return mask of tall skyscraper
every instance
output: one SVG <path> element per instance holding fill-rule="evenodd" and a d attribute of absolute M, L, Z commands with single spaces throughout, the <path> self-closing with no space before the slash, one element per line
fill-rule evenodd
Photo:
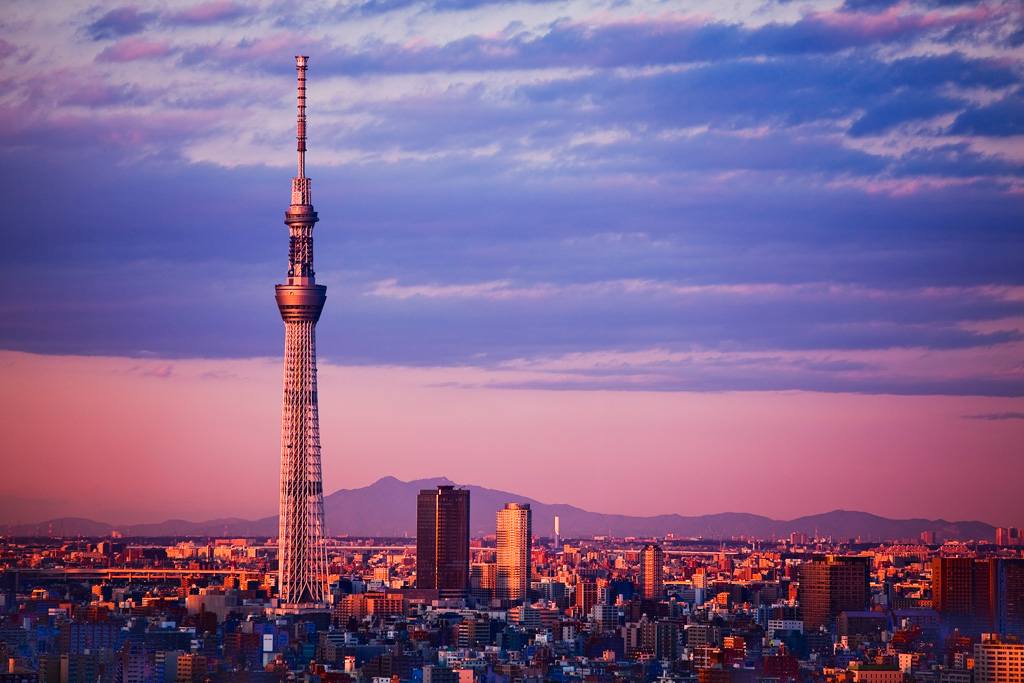
<path fill-rule="evenodd" d="M 640 576 L 640 585 L 642 597 L 649 599 L 659 599 L 663 597 L 664 552 L 657 544 L 649 544 L 641 551 Z"/>
<path fill-rule="evenodd" d="M 532 531 L 532 513 L 529 504 L 507 503 L 502 510 L 497 511 L 497 571 L 496 592 L 499 599 L 514 601 L 522 601 L 527 599 L 531 573 Z"/>
<path fill-rule="evenodd" d="M 805 632 L 816 631 L 821 627 L 828 629 L 831 623 L 844 611 L 860 611 L 868 609 L 870 598 L 870 558 L 857 556 L 829 556 L 816 556 L 809 562 L 799 565 L 799 576 L 798 599 Z"/>
<path fill-rule="evenodd" d="M 450 485 L 420 491 L 417 497 L 417 587 L 465 594 L 469 587 L 469 527 L 470 493 L 468 489 L 456 489 Z"/>
<path fill-rule="evenodd" d="M 1024 560 L 1017 558 L 960 558 L 941 557 L 932 559 L 932 597 L 934 608 L 939 614 L 944 635 L 949 635 L 955 628 L 964 636 L 976 637 L 986 633 L 997 633 L 1004 636 L 1024 634 Z"/>
<path fill-rule="evenodd" d="M 1024 559 L 1018 558 L 999 558 L 996 578 L 997 586 L 997 632 L 1004 636 L 1012 634 L 1024 638 Z"/>
<path fill-rule="evenodd" d="M 939 613 L 944 636 L 958 628 L 962 635 L 975 635 L 990 632 L 996 627 L 997 609 L 997 559 L 937 557 L 932 559 L 932 596 L 934 609 Z"/>
<path fill-rule="evenodd" d="M 297 131 L 298 173 L 292 184 L 291 204 L 284 216 L 290 232 L 287 284 L 276 286 L 276 299 L 286 330 L 285 343 L 279 530 L 279 598 L 283 609 L 325 606 L 327 576 L 319 431 L 315 343 L 315 327 L 326 299 L 326 287 L 315 283 L 312 230 L 318 218 L 311 203 L 310 179 L 305 177 L 306 119 L 305 78 L 308 56 L 297 56 L 298 84 L 298 116 Z"/>

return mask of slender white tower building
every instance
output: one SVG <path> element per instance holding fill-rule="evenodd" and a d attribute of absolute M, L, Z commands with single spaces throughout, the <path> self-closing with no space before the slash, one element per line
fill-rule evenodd
<path fill-rule="evenodd" d="M 306 121 L 305 78 L 308 56 L 297 56 L 298 84 L 298 121 L 297 125 L 298 173 L 292 184 L 291 203 L 284 217 L 290 232 L 287 284 L 276 286 L 276 299 L 286 330 L 284 368 L 279 531 L 279 601 L 283 609 L 317 608 L 327 605 L 327 576 L 318 413 L 315 331 L 326 297 L 326 287 L 315 283 L 312 230 L 318 218 L 311 203 L 310 179 L 305 177 Z"/>

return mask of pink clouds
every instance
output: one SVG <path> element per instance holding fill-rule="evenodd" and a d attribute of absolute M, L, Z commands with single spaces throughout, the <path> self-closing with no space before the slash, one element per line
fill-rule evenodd
<path fill-rule="evenodd" d="M 32 121 L 22 121 L 21 125 L 39 125 L 40 114 L 51 115 L 62 113 L 62 105 L 83 106 L 93 108 L 145 102 L 152 96 L 138 85 L 113 83 L 87 67 L 76 66 L 49 71 L 32 78 L 10 79 L 11 91 L 19 92 L 22 96 L 17 103 L 22 115 L 26 111 L 36 110 L 36 115 L 29 117 Z"/>
<path fill-rule="evenodd" d="M 0 39 L 0 59 L 4 59 L 12 55 L 17 51 L 17 47 L 13 44 L 1 38 Z"/>
<path fill-rule="evenodd" d="M 1000 15 L 996 10 L 985 7 L 951 13 L 930 12 L 925 14 L 908 12 L 908 6 L 896 5 L 883 12 L 874 14 L 831 10 L 809 14 L 802 21 L 812 25 L 826 27 L 837 35 L 844 36 L 847 43 L 882 42 L 932 30 L 954 27 L 969 27 L 983 24 Z"/>
<path fill-rule="evenodd" d="M 367 292 L 368 295 L 401 300 L 417 297 L 432 298 L 464 298 L 507 299 L 539 296 L 549 292 L 549 288 L 545 287 L 527 289 L 510 287 L 511 282 L 506 280 L 458 285 L 425 285 L 403 286 L 398 284 L 397 280 L 392 279 L 375 283 L 372 289 Z"/>
<path fill-rule="evenodd" d="M 144 373 L 144 374 L 160 378 L 166 378 L 171 377 L 174 373 L 174 366 L 171 364 L 164 364 L 155 368 Z"/>
<path fill-rule="evenodd" d="M 163 13 L 156 11 L 141 11 L 139 7 L 133 5 L 115 8 L 107 12 L 88 26 L 87 30 L 94 40 L 103 40 L 136 34 L 153 25 L 172 26 L 190 25 L 197 26 L 230 22 L 254 13 L 254 9 L 226 0 L 213 0 L 180 10 Z"/>
<path fill-rule="evenodd" d="M 997 381 L 1018 373 L 1019 359 L 1024 352 L 1024 343 L 1006 343 L 983 353 L 973 350 L 884 349 L 863 351 L 837 349 L 805 350 L 770 350 L 751 352 L 705 349 L 677 351 L 655 348 L 625 352 L 608 351 L 570 354 L 545 358 L 517 359 L 500 363 L 489 375 L 489 385 L 502 388 L 597 389 L 609 386 L 610 378 L 618 388 L 647 388 L 653 390 L 686 387 L 688 378 L 697 387 L 701 377 L 740 376 L 756 385 L 759 377 L 768 372 L 785 385 L 787 376 L 800 377 L 820 373 L 848 382 L 852 388 L 861 383 L 926 386 L 929 382 Z"/>
<path fill-rule="evenodd" d="M 170 14 L 164 18 L 167 23 L 202 24 L 218 23 L 237 19 L 252 14 L 252 10 L 240 4 L 224 0 L 213 0 L 213 1 L 195 5 L 183 11 Z"/>
<path fill-rule="evenodd" d="M 111 9 L 87 27 L 88 32 L 94 40 L 102 40 L 139 33 L 144 30 L 149 23 L 156 18 L 157 13 L 141 11 L 137 6 L 131 5 Z"/>
<path fill-rule="evenodd" d="M 396 278 L 374 282 L 365 295 L 401 300 L 417 297 L 437 298 L 501 300 L 523 298 L 581 296 L 618 294 L 631 295 L 662 295 L 679 298 L 692 297 L 750 298 L 765 301 L 797 298 L 819 302 L 885 300 L 911 301 L 933 298 L 965 297 L 977 301 L 1024 301 L 1024 287 L 993 285 L 969 287 L 927 287 L 900 289 L 878 289 L 838 282 L 770 283 L 736 283 L 685 285 L 663 280 L 630 278 L 577 284 L 535 283 L 529 286 L 517 286 L 510 280 L 497 280 L 453 285 L 425 284 L 401 285 Z"/>
<path fill-rule="evenodd" d="M 128 37 L 103 50 L 96 58 L 99 62 L 126 62 L 164 57 L 170 55 L 173 51 L 169 41 L 153 41 L 140 37 Z"/>
<path fill-rule="evenodd" d="M 895 197 L 927 196 L 938 191 L 951 190 L 959 188 L 966 189 L 985 183 L 988 179 L 973 177 L 904 177 L 900 178 L 884 177 L 874 177 L 872 178 L 846 178 L 829 181 L 826 186 L 833 188 L 857 188 L 867 193 Z M 1024 191 L 1024 180 L 1008 176 L 1005 180 L 1007 192 L 1015 193 Z"/>
<path fill-rule="evenodd" d="M 200 111 L 149 115 L 144 113 L 132 114 L 113 114 L 102 116 L 81 116 L 67 115 L 33 125 L 23 132 L 47 137 L 52 140 L 67 140 L 68 144 L 86 145 L 99 143 L 115 147 L 136 149 L 145 145 L 159 143 L 163 144 L 172 139 L 194 139 L 196 135 L 210 134 L 216 124 L 222 120 L 216 113 Z M 82 136 L 83 132 L 88 132 L 88 136 Z"/>
<path fill-rule="evenodd" d="M 8 121 L 2 132 L 23 144 L 32 141 L 49 141 L 61 144 L 65 148 L 105 144 L 126 148 L 158 142 L 162 144 L 175 140 L 194 139 L 213 133 L 216 125 L 223 117 L 206 109 L 163 107 L 154 110 L 149 107 L 158 104 L 164 93 L 148 85 L 118 82 L 87 67 L 70 67 L 47 72 L 17 84 L 13 89 L 24 95 L 14 106 L 0 107 L 0 120 Z M 138 38 L 126 38 L 103 52 L 97 60 L 145 59 L 147 54 L 165 52 L 167 43 L 153 44 Z"/>
<path fill-rule="evenodd" d="M 208 62 L 248 66 L 261 65 L 265 67 L 276 66 L 284 59 L 292 59 L 298 46 L 302 46 L 302 52 L 331 55 L 337 50 L 328 38 L 316 38 L 291 31 L 276 31 L 255 39 L 227 40 L 192 45 L 183 50 L 183 61 L 191 66 Z"/>

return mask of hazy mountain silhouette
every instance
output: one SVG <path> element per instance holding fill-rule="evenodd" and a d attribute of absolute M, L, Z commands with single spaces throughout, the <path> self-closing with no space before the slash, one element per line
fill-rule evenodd
<path fill-rule="evenodd" d="M 610 534 L 616 537 L 660 537 L 669 534 L 684 537 L 723 538 L 742 536 L 765 539 L 787 537 L 794 532 L 837 538 L 858 538 L 868 541 L 917 539 L 923 531 L 934 531 L 944 540 L 995 540 L 995 527 L 984 522 L 916 519 L 894 520 L 863 512 L 839 510 L 785 521 L 747 513 L 722 513 L 696 516 L 666 515 L 643 517 L 590 512 L 567 504 L 547 504 L 513 493 L 472 485 L 464 485 L 470 492 L 470 532 L 473 537 L 495 534 L 495 513 L 507 502 L 529 503 L 533 511 L 533 533 L 537 536 L 553 536 L 553 518 L 559 515 L 562 538 L 575 538 Z M 415 537 L 416 495 L 421 490 L 455 483 L 444 477 L 403 482 L 389 475 L 364 488 L 339 490 L 324 499 L 327 531 L 329 535 Z M 13 527 L 15 535 L 30 536 L 51 532 L 68 536 L 101 536 L 116 531 L 133 536 L 161 536 L 272 537 L 277 535 L 277 516 L 252 521 L 232 518 L 195 522 L 172 520 L 156 524 L 116 526 L 79 518 L 62 518 Z"/>

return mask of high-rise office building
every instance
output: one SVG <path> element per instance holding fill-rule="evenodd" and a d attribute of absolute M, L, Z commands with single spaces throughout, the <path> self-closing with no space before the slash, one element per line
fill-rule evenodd
<path fill-rule="evenodd" d="M 470 493 L 468 489 L 459 489 L 446 485 L 431 489 L 421 490 L 417 497 L 417 587 L 465 594 L 469 588 L 469 533 Z"/>
<path fill-rule="evenodd" d="M 1001 527 L 996 529 L 996 543 L 1001 546 L 1018 547 L 1022 545 L 1021 541 L 1022 539 L 1021 532 L 1018 528 L 1011 527 L 1003 528 Z"/>
<path fill-rule="evenodd" d="M 645 618 L 639 622 L 628 624 L 623 630 L 623 639 L 627 656 L 636 656 L 641 653 L 647 654 L 659 660 L 670 660 L 678 658 L 679 625 L 666 621 L 649 621 Z"/>
<path fill-rule="evenodd" d="M 513 601 L 527 600 L 531 573 L 532 531 L 532 513 L 529 504 L 507 503 L 502 510 L 497 511 L 497 571 L 496 592 L 499 599 Z"/>
<path fill-rule="evenodd" d="M 816 631 L 822 627 L 829 628 L 831 623 L 844 611 L 861 611 L 869 608 L 870 594 L 870 558 L 857 556 L 828 556 L 816 556 L 809 562 L 799 565 L 799 576 L 798 599 L 805 632 Z"/>
<path fill-rule="evenodd" d="M 657 544 L 649 544 L 641 551 L 640 564 L 640 586 L 642 597 L 649 599 L 660 599 L 663 595 L 664 552 Z"/>
<path fill-rule="evenodd" d="M 1004 636 L 1012 634 L 1024 639 L 1024 559 L 1018 558 L 1002 558 L 998 560 L 997 577 L 997 632 Z"/>
<path fill-rule="evenodd" d="M 589 614 L 598 600 L 598 587 L 595 581 L 578 581 L 575 587 L 573 600 L 576 610 L 578 618 L 586 618 Z"/>
<path fill-rule="evenodd" d="M 315 328 L 326 298 L 326 287 L 315 283 L 312 230 L 319 217 L 311 204 L 310 179 L 305 177 L 306 121 L 305 77 L 308 57 L 297 55 L 298 85 L 298 121 L 297 126 L 298 172 L 292 183 L 291 203 L 285 214 L 285 223 L 289 228 L 289 266 L 286 285 L 276 285 L 276 300 L 286 329 L 281 453 L 279 531 L 279 599 L 283 608 L 322 607 L 326 604 L 327 575 L 318 412 Z"/>
<path fill-rule="evenodd" d="M 932 559 L 932 599 L 934 608 L 939 614 L 944 636 L 956 629 L 964 635 L 976 635 L 992 632 L 996 626 L 997 582 L 997 559 L 937 557 Z"/>
<path fill-rule="evenodd" d="M 955 629 L 965 636 L 975 637 L 987 633 L 1019 636 L 1024 634 L 1024 560 L 1017 558 L 940 558 L 932 559 L 932 604 L 939 615 L 944 635 L 949 635 Z"/>
<path fill-rule="evenodd" d="M 470 588 L 472 595 L 478 599 L 488 601 L 496 597 L 496 587 L 497 565 L 494 563 L 477 563 L 470 566 Z"/>

